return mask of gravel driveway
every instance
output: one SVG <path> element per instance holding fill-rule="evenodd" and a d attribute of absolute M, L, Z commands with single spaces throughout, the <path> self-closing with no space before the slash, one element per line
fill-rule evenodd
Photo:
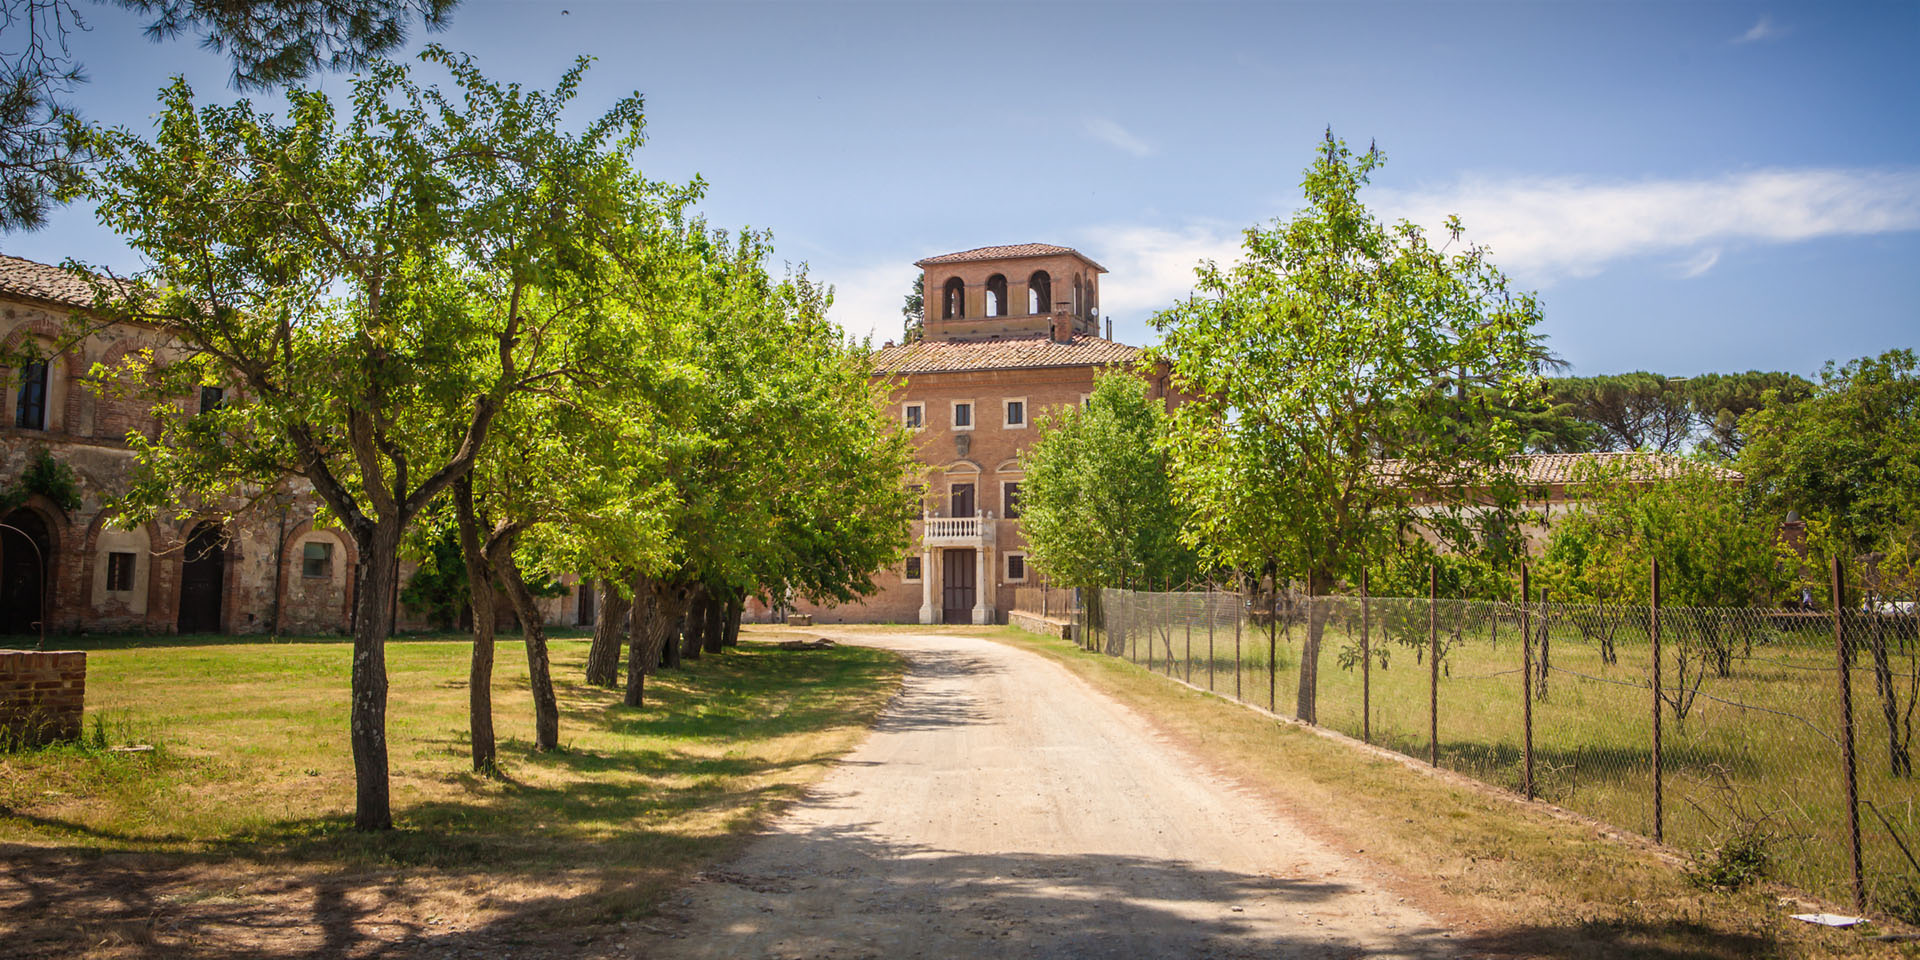
<path fill-rule="evenodd" d="M 1296 830 L 1271 803 L 1234 788 L 1154 737 L 1139 717 L 1038 655 L 981 638 L 906 631 L 848 634 L 837 639 L 895 649 L 911 664 L 904 686 L 867 741 L 740 856 L 668 902 L 652 933 L 627 946 L 641 956 L 694 958 L 1331 957 L 1433 957 L 1453 955 L 1441 926 L 1386 889 L 1365 867 Z"/>

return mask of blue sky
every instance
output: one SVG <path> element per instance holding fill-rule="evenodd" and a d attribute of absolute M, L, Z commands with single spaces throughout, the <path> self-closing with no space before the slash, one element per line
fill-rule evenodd
<path fill-rule="evenodd" d="M 636 89 L 647 99 L 649 141 L 638 156 L 649 177 L 710 181 L 705 213 L 717 225 L 771 228 L 779 254 L 837 286 L 836 318 L 853 332 L 897 337 L 899 304 L 921 257 L 988 244 L 1037 241 L 1072 245 L 1106 265 L 1102 304 L 1126 342 L 1150 341 L 1149 316 L 1187 291 L 1198 259 L 1233 257 L 1241 230 L 1297 208 L 1299 178 L 1324 127 L 1359 145 L 1374 139 L 1391 158 L 1367 196 L 1377 213 L 1432 224 L 1455 212 L 1523 287 L 1541 291 L 1552 344 L 1584 374 L 1647 368 L 1674 375 L 1755 368 L 1802 371 L 1920 339 L 1920 4 L 1086 3 L 794 3 L 466 2 L 433 41 L 474 54 L 489 75 L 547 87 L 577 54 L 593 55 L 581 117 Z M 157 87 L 179 72 L 206 98 L 232 99 L 224 63 L 189 39 L 154 45 L 140 36 L 138 19 L 112 8 L 87 8 L 93 30 L 72 40 L 93 81 L 73 98 L 91 119 L 147 129 Z M 5 251 L 56 262 L 68 256 L 129 269 L 129 255 L 84 207 L 62 210 L 46 231 L 0 238 Z M 315 82 L 344 92 L 342 76 Z"/>

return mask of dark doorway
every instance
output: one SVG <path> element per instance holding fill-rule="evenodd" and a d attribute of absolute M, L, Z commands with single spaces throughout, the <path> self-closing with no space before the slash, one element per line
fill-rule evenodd
<path fill-rule="evenodd" d="M 221 630 L 225 559 L 224 528 L 216 523 L 205 523 L 196 528 L 190 536 L 184 552 L 178 622 L 179 633 L 215 633 Z"/>
<path fill-rule="evenodd" d="M 23 508 L 11 512 L 2 521 L 7 527 L 0 530 L 0 634 L 39 633 L 48 563 L 52 560 L 52 540 L 44 522 L 35 511 Z"/>
<path fill-rule="evenodd" d="M 975 497 L 975 485 L 971 483 L 957 483 L 952 485 L 950 499 L 952 516 L 956 518 L 972 517 L 976 514 Z"/>
<path fill-rule="evenodd" d="M 578 586 L 577 625 L 585 626 L 594 624 L 596 613 L 596 591 L 593 584 L 587 581 L 582 581 Z"/>
<path fill-rule="evenodd" d="M 943 602 L 943 624 L 967 624 L 972 622 L 972 612 L 975 605 L 976 573 L 976 551 L 971 549 L 949 549 L 944 551 Z"/>

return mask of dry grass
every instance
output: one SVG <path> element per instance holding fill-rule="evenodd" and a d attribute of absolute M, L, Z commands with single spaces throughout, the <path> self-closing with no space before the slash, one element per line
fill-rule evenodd
<path fill-rule="evenodd" d="M 524 658 L 503 641 L 494 686 L 503 778 L 486 780 L 469 772 L 465 640 L 443 637 L 397 641 L 389 648 L 392 784 L 397 830 L 375 836 L 351 831 L 352 775 L 345 716 L 349 645 L 336 640 L 263 644 L 208 637 L 89 642 L 89 715 L 111 742 L 153 743 L 153 752 L 117 753 L 87 745 L 0 756 L 0 844 L 11 869 L 0 875 L 0 938 L 33 956 L 349 954 L 368 944 L 457 938 L 481 946 L 563 935 L 572 946 L 582 927 L 644 917 L 661 894 L 720 856 L 857 743 L 898 682 L 897 658 L 858 646 L 794 654 L 751 642 L 649 680 L 646 708 L 626 709 L 616 693 L 581 684 L 586 642 L 574 637 L 554 641 L 553 657 L 562 715 L 562 750 L 535 754 Z"/>
<path fill-rule="evenodd" d="M 1122 659 L 1087 653 L 1068 643 L 1003 627 L 993 638 L 1042 653 L 1149 718 L 1203 762 L 1271 797 L 1276 805 L 1338 848 L 1352 849 L 1398 875 L 1417 900 L 1470 929 L 1467 945 L 1506 956 L 1690 958 L 1920 956 L 1920 945 L 1871 942 L 1859 932 L 1810 927 L 1785 917 L 1806 908 L 1781 901 L 1782 890 L 1751 889 L 1740 893 L 1706 892 L 1688 883 L 1676 858 L 1636 839 L 1466 781 L 1424 775 L 1398 758 L 1382 756 L 1168 681 Z"/>

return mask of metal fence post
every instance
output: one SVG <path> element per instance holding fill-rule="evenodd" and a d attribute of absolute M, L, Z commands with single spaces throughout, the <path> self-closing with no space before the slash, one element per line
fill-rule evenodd
<path fill-rule="evenodd" d="M 1661 580 L 1659 563 L 1656 557 L 1650 564 L 1650 585 L 1649 628 L 1652 656 L 1651 688 L 1652 692 L 1652 776 L 1653 798 L 1653 840 L 1663 842 L 1664 815 L 1663 792 L 1661 645 L 1660 616 Z"/>
<path fill-rule="evenodd" d="M 1242 644 L 1241 639 L 1242 623 L 1245 613 L 1245 605 L 1236 591 L 1235 601 L 1236 609 L 1234 639 L 1235 663 L 1235 701 L 1242 701 Z"/>
<path fill-rule="evenodd" d="M 1192 649 L 1192 629 L 1191 618 L 1183 618 L 1185 629 L 1184 678 L 1185 682 L 1191 683 L 1192 675 L 1191 665 Z M 1191 587 L 1190 583 L 1185 586 Z M 1182 593 L 1191 592 L 1187 590 Z"/>
<path fill-rule="evenodd" d="M 1533 742 L 1532 677 L 1533 673 L 1530 604 L 1530 566 L 1523 563 L 1521 574 L 1521 630 L 1522 634 L 1523 752 L 1523 771 L 1522 784 L 1524 797 L 1530 801 L 1535 796 Z"/>
<path fill-rule="evenodd" d="M 1279 609 L 1278 595 L 1279 591 L 1279 579 L 1276 573 L 1274 577 L 1274 589 L 1269 595 L 1269 649 L 1268 663 L 1269 685 L 1269 712 L 1277 712 L 1276 686 L 1277 654 L 1276 632 Z M 1309 587 L 1309 604 L 1311 604 L 1311 588 Z"/>
<path fill-rule="evenodd" d="M 1207 674 L 1208 690 L 1212 692 L 1215 688 L 1214 622 L 1215 616 L 1214 592 L 1209 579 L 1206 590 L 1207 628 L 1207 651 L 1208 657 Z"/>
<path fill-rule="evenodd" d="M 1362 692 L 1363 722 L 1363 742 L 1371 743 L 1370 674 L 1371 657 L 1370 653 L 1369 618 L 1369 589 L 1368 572 L 1363 568 L 1361 575 L 1361 594 L 1362 632 L 1361 643 L 1363 688 Z"/>
<path fill-rule="evenodd" d="M 1437 767 L 1438 755 L 1437 722 L 1439 665 L 1439 645 L 1437 629 L 1437 565 L 1430 563 L 1429 572 L 1430 712 L 1430 765 Z"/>
<path fill-rule="evenodd" d="M 1854 910 L 1864 912 L 1866 897 L 1862 862 L 1854 723 L 1851 694 L 1850 659 L 1843 628 L 1842 566 L 1838 556 L 1831 559 L 1831 594 L 1833 610 L 1833 623 L 1839 678 L 1843 757 L 1853 900 Z"/>

